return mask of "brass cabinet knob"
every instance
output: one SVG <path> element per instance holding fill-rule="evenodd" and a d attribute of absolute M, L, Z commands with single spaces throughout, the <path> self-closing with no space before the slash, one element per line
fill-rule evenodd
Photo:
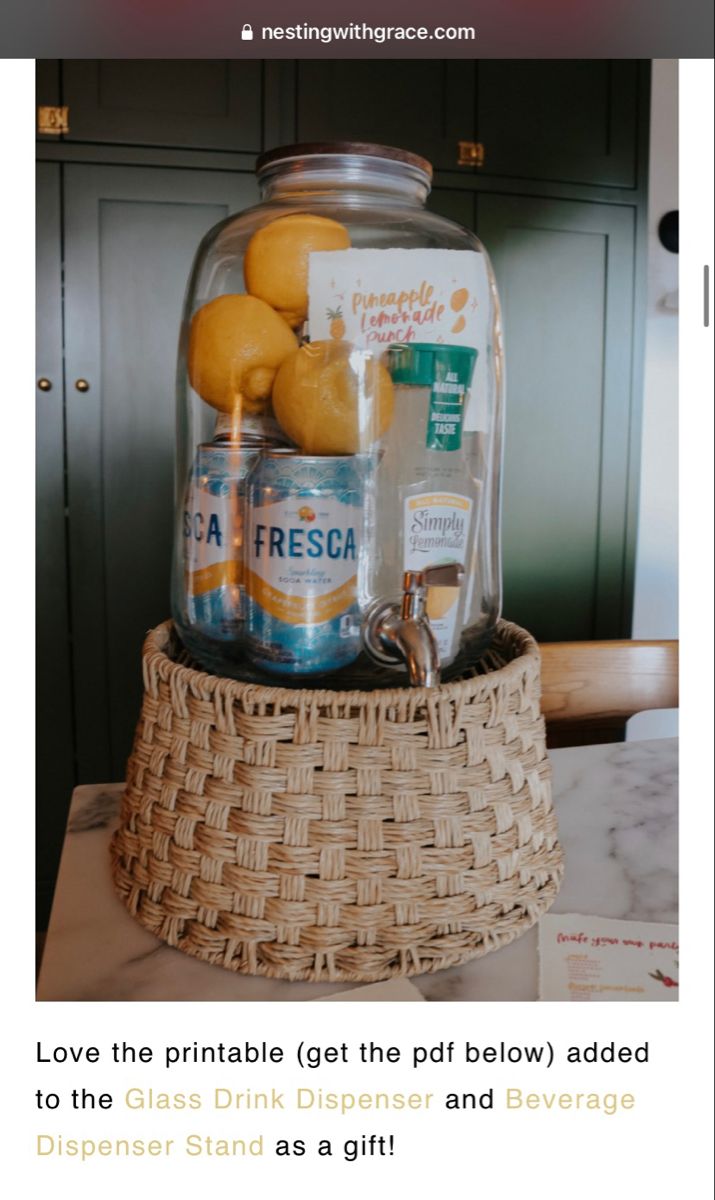
<path fill-rule="evenodd" d="M 45 392 L 49 392 L 52 388 L 52 381 L 45 377 L 41 377 L 37 382 L 37 386 L 41 391 Z"/>
<path fill-rule="evenodd" d="M 86 393 L 90 390 L 90 386 L 87 380 L 80 378 L 75 381 L 75 386 L 76 390 L 82 393 Z"/>

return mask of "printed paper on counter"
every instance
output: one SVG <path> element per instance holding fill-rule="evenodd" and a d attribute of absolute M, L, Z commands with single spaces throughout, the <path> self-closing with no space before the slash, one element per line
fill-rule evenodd
<path fill-rule="evenodd" d="M 606 1000 L 677 1001 L 679 993 L 678 925 L 619 920 L 575 914 L 548 914 L 539 921 L 539 999 L 547 1001 L 602 1001 Z"/>

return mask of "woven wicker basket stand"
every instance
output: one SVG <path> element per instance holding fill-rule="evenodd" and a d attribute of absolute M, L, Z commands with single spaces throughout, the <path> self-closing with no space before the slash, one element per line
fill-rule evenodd
<path fill-rule="evenodd" d="M 484 954 L 520 936 L 549 908 L 557 893 L 564 868 L 551 799 L 551 775 L 539 705 L 539 655 L 534 639 L 517 627 L 501 621 L 492 650 L 469 677 L 435 688 L 345 692 L 258 686 L 213 676 L 185 664 L 169 622 L 149 633 L 143 651 L 145 695 L 128 770 L 120 824 L 111 844 L 114 883 L 129 912 L 156 936 L 192 956 L 237 971 L 292 980 L 371 981 L 435 971 Z"/>

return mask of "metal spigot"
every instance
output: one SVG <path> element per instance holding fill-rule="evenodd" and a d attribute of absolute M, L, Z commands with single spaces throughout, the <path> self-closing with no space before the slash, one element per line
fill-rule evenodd
<path fill-rule="evenodd" d="M 368 653 L 379 662 L 391 665 L 403 661 L 406 665 L 411 686 L 434 687 L 440 683 L 440 662 L 438 646 L 426 612 L 428 587 L 460 587 L 464 577 L 464 566 L 458 562 L 424 568 L 420 571 L 405 571 L 403 578 L 403 594 L 401 603 L 380 602 L 370 611 L 365 625 L 364 638 Z"/>

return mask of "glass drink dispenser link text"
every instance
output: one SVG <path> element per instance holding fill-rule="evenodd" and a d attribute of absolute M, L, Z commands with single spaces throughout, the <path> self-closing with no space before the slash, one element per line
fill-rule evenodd
<path fill-rule="evenodd" d="M 177 509 L 171 607 L 179 636 L 192 657 L 208 670 L 246 680 L 311 684 L 342 688 L 432 684 L 461 670 L 488 647 L 501 609 L 500 488 L 504 377 L 499 304 L 489 259 L 475 234 L 425 209 L 432 167 L 417 155 L 388 147 L 340 143 L 286 147 L 266 153 L 257 162 L 262 202 L 210 230 L 199 247 L 187 288 L 177 370 Z"/>

